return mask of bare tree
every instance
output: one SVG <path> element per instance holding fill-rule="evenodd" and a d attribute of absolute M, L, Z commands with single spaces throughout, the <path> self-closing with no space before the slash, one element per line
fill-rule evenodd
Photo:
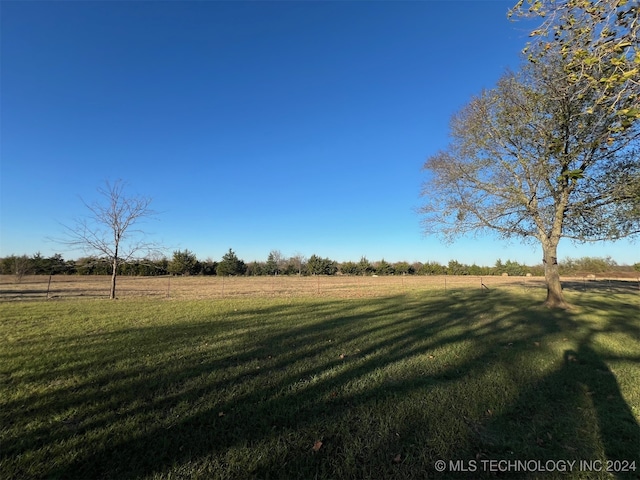
<path fill-rule="evenodd" d="M 304 265 L 306 261 L 306 257 L 302 254 L 298 252 L 296 252 L 290 259 L 290 260 L 294 266 L 295 264 L 295 266 L 298 271 L 298 275 L 302 275 L 302 270 Z"/>
<path fill-rule="evenodd" d="M 150 209 L 151 198 L 142 196 L 127 196 L 124 190 L 125 184 L 122 180 L 118 180 L 113 183 L 105 182 L 105 186 L 97 189 L 102 199 L 89 203 L 82 201 L 90 213 L 86 216 L 75 220 L 73 226 L 65 226 L 66 236 L 61 242 L 75 248 L 80 248 L 89 253 L 107 258 L 111 264 L 112 270 L 110 293 L 110 298 L 114 300 L 116 293 L 116 280 L 119 265 L 132 260 L 140 254 L 149 255 L 158 250 L 157 244 L 144 241 L 145 235 L 143 231 L 133 228 L 144 219 L 155 216 L 155 212 Z"/>
<path fill-rule="evenodd" d="M 31 263 L 29 258 L 26 254 L 21 256 L 16 256 L 13 258 L 14 262 L 13 269 L 16 279 L 17 283 L 20 283 L 25 275 L 31 270 Z"/>

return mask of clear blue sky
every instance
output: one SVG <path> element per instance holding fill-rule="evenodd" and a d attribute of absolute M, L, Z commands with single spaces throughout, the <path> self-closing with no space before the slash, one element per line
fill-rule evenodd
<path fill-rule="evenodd" d="M 218 259 L 231 247 L 244 261 L 265 260 L 270 250 L 277 249 L 287 256 L 316 254 L 338 260 L 439 261 L 458 261 L 491 265 L 499 258 L 535 264 L 542 257 L 537 246 L 506 243 L 491 237 L 463 239 L 449 246 L 422 234 L 417 212 L 425 158 L 446 146 L 449 118 L 483 88 L 491 88 L 507 67 L 516 68 L 529 31 L 526 24 L 508 22 L 505 14 L 514 1 L 350 2 L 124 2 L 1 2 L 1 218 L 0 255 L 62 252 L 66 259 L 81 256 L 45 239 L 60 236 L 63 224 L 86 212 L 81 200 L 97 199 L 96 189 L 106 180 L 125 179 L 131 193 L 151 196 L 159 219 L 144 226 L 155 239 L 173 249 L 190 249 L 201 259 Z M 577 246 L 561 241 L 560 256 L 611 256 L 620 263 L 639 262 L 638 245 L 627 242 Z"/>

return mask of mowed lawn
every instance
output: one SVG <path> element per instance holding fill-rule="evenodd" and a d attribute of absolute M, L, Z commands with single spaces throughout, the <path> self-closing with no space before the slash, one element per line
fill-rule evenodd
<path fill-rule="evenodd" d="M 143 299 L 10 302 L 0 303 L 0 478 L 121 479 L 136 478 L 295 479 L 556 478 L 640 478 L 640 293 L 568 293 L 575 308 L 567 312 L 543 309 L 543 290 L 470 290 L 409 292 L 371 298 L 246 298 L 203 300 Z M 552 469 L 574 460 L 592 462 L 565 472 Z M 525 460 L 529 471 L 517 470 L 513 460 Z"/>

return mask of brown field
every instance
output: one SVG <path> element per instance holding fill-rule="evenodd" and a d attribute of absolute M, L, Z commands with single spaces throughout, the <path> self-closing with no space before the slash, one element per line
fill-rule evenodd
<path fill-rule="evenodd" d="M 164 299 L 188 299 L 260 297 L 293 297 L 316 296 L 343 298 L 377 297 L 409 292 L 448 292 L 460 289 L 477 289 L 487 291 L 512 288 L 523 289 L 544 289 L 544 279 L 540 277 L 462 276 L 384 276 L 380 277 L 342 276 L 320 276 L 300 277 L 296 276 L 256 277 L 139 277 L 119 276 L 117 286 L 117 298 L 142 297 Z M 109 276 L 39 276 L 25 276 L 20 279 L 11 275 L 0 275 L 0 301 L 31 300 L 77 298 L 108 298 L 110 282 Z M 601 278 L 591 280 L 581 277 L 563 278 L 564 289 L 579 290 L 616 291 L 635 291 L 640 293 L 640 279 L 627 279 Z"/>

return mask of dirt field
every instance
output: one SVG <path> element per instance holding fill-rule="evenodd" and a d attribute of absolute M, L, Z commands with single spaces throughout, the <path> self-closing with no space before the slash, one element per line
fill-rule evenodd
<path fill-rule="evenodd" d="M 409 291 L 452 291 L 463 288 L 489 291 L 494 289 L 517 288 L 525 289 L 544 288 L 544 281 L 542 277 L 458 276 L 386 276 L 382 277 L 334 276 L 299 277 L 295 276 L 259 277 L 136 277 L 120 276 L 117 285 L 117 298 L 146 297 L 164 299 L 183 299 L 245 297 L 285 297 L 318 296 L 345 298 L 372 297 L 391 295 Z M 40 276 L 26 276 L 19 280 L 16 276 L 0 275 L 0 301 L 31 300 L 74 298 L 107 298 L 109 293 L 110 276 Z M 640 280 L 563 278 L 565 290 L 633 291 L 640 292 Z"/>

